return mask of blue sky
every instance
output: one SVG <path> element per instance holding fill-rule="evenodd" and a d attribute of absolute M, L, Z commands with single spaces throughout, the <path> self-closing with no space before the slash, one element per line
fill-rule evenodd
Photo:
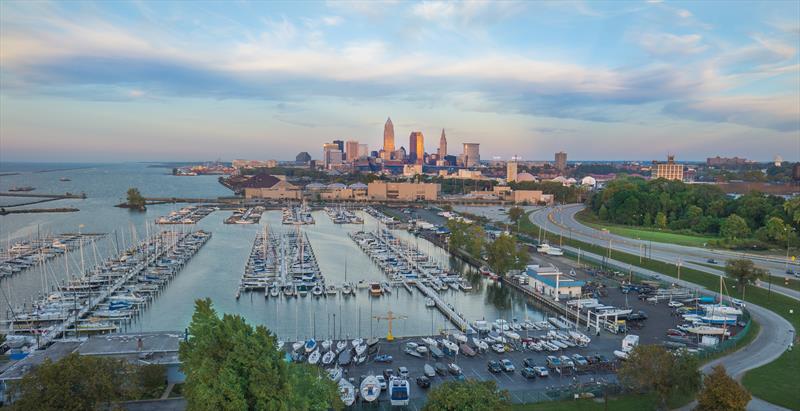
<path fill-rule="evenodd" d="M 24 2 L 0 1 L 0 161 L 170 160 L 254 158 L 290 159 L 301 150 L 319 158 L 323 141 L 352 138 L 377 150 L 382 140 L 383 122 L 391 115 L 399 143 L 407 147 L 410 131 L 421 130 L 426 137 L 426 150 L 434 153 L 442 127 L 446 129 L 451 152 L 463 142 L 481 142 L 481 157 L 552 159 L 554 151 L 567 150 L 570 159 L 660 159 L 673 152 L 680 161 L 723 155 L 769 160 L 778 153 L 788 160 L 800 160 L 800 3 L 795 1 L 725 2 L 616 1 L 612 2 L 258 2 Z"/>

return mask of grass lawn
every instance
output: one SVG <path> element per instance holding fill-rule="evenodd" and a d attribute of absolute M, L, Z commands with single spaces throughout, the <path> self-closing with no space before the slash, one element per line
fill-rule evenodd
<path fill-rule="evenodd" d="M 800 350 L 796 349 L 785 353 L 778 359 L 771 363 L 746 373 L 744 380 L 745 386 L 761 399 L 791 409 L 800 409 L 800 397 L 796 391 L 796 376 L 800 374 Z M 780 315 L 789 321 L 796 329 L 800 331 L 800 301 L 775 293 L 769 295 L 767 290 L 751 286 L 747 287 L 745 300 L 766 308 Z M 677 270 L 674 265 L 658 261 L 646 259 L 639 264 L 639 256 L 618 251 L 611 250 L 611 258 L 622 262 L 654 271 L 673 277 L 677 277 Z M 712 290 L 719 289 L 719 276 L 684 267 L 681 271 L 681 279 L 694 283 Z M 607 248 L 573 240 L 564 239 L 564 243 L 586 251 L 601 255 L 608 255 Z M 532 223 L 526 214 L 520 221 L 520 230 L 536 238 L 538 227 Z M 736 290 L 732 281 L 727 281 L 727 289 L 733 297 L 742 298 L 740 290 Z M 558 242 L 558 234 L 546 233 L 550 242 Z"/>
<path fill-rule="evenodd" d="M 605 229 L 613 234 L 630 238 L 635 239 L 697 247 L 704 247 L 706 243 L 717 238 L 708 236 L 673 233 L 665 230 L 661 230 L 642 227 L 637 228 L 629 226 L 617 225 L 600 221 L 592 214 L 586 210 L 576 213 L 576 219 L 582 223 L 591 227 L 602 230 Z"/>

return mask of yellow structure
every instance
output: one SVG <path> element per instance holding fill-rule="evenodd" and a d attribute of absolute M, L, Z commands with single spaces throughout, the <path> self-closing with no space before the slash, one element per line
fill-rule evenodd
<path fill-rule="evenodd" d="M 441 188 L 439 184 L 431 183 L 386 182 L 382 181 L 376 181 L 368 184 L 368 188 L 367 195 L 370 200 L 387 201 L 411 201 L 422 200 L 433 201 L 438 200 Z"/>
<path fill-rule="evenodd" d="M 675 163 L 674 159 L 674 155 L 668 155 L 668 159 L 666 163 L 656 163 L 656 169 L 653 175 L 653 179 L 663 178 L 669 180 L 674 180 L 683 181 L 684 175 L 684 165 Z"/>
<path fill-rule="evenodd" d="M 394 338 L 392 334 L 392 324 L 393 320 L 402 319 L 407 319 L 407 316 L 395 316 L 392 310 L 388 311 L 386 316 L 374 316 L 373 318 L 379 321 L 382 319 L 388 320 L 388 331 L 386 339 L 388 341 L 393 341 Z"/>
<path fill-rule="evenodd" d="M 539 204 L 552 205 L 554 200 L 553 194 L 545 194 L 540 190 L 513 190 L 508 186 L 495 186 L 492 191 L 474 191 L 467 194 L 467 197 L 479 199 L 507 201 L 516 204 Z"/>

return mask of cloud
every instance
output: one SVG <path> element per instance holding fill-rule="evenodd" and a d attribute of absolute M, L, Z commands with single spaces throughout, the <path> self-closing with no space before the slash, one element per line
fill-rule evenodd
<path fill-rule="evenodd" d="M 705 45 L 701 44 L 703 36 L 696 34 L 679 35 L 668 33 L 654 33 L 645 33 L 637 35 L 639 44 L 642 48 L 652 55 L 659 55 L 663 56 L 676 55 L 688 55 L 701 53 L 709 48 Z"/>
<path fill-rule="evenodd" d="M 699 121 L 725 123 L 730 123 L 787 132 L 800 130 L 800 100 L 796 95 L 769 97 L 743 96 L 727 97 L 713 97 L 697 100 L 692 100 L 667 104 L 664 108 L 665 113 Z"/>

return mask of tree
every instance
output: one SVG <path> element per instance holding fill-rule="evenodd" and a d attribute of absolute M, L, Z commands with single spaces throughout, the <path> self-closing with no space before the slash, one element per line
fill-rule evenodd
<path fill-rule="evenodd" d="M 451 247 L 455 249 L 461 249 L 474 258 L 479 259 L 484 245 L 486 234 L 481 226 L 474 224 L 469 224 L 462 221 L 451 219 L 446 224 L 450 232 L 449 242 Z"/>
<path fill-rule="evenodd" d="M 659 211 L 656 215 L 655 221 L 655 225 L 659 228 L 664 229 L 667 227 L 667 218 L 664 212 Z"/>
<path fill-rule="evenodd" d="M 639 345 L 631 351 L 629 359 L 623 363 L 619 370 L 620 381 L 627 386 L 643 392 L 655 392 L 659 399 L 661 408 L 665 408 L 667 399 L 672 393 L 687 393 L 692 392 L 700 386 L 700 374 L 698 370 L 698 361 L 696 357 L 688 354 L 675 356 L 660 345 Z"/>
<path fill-rule="evenodd" d="M 758 279 L 768 274 L 765 271 L 756 267 L 751 259 L 733 259 L 727 261 L 725 268 L 726 275 L 731 278 L 735 279 L 737 283 L 741 286 L 742 294 L 742 298 L 744 298 L 746 285 L 754 283 Z"/>
<path fill-rule="evenodd" d="M 523 209 L 519 207 L 513 207 L 509 209 L 508 214 L 509 219 L 514 223 L 518 223 L 521 217 L 525 214 Z"/>
<path fill-rule="evenodd" d="M 464 381 L 447 381 L 432 389 L 428 394 L 426 403 L 422 411 L 511 411 L 510 397 L 506 390 L 499 390 L 495 381 L 482 381 L 470 379 Z"/>
<path fill-rule="evenodd" d="M 735 214 L 730 214 L 723 222 L 720 229 L 720 232 L 723 237 L 734 240 L 747 237 L 751 232 L 746 221 L 741 217 Z"/>
<path fill-rule="evenodd" d="M 701 411 L 744 411 L 751 398 L 750 393 L 735 380 L 726 374 L 725 366 L 717 365 L 713 369 L 711 374 L 705 377 L 703 383 L 703 387 L 697 397 L 698 405 L 694 410 Z"/>
<path fill-rule="evenodd" d="M 17 382 L 10 385 L 9 398 L 16 398 L 11 409 L 26 410 L 63 410 L 68 402 L 69 409 L 82 410 L 98 409 L 102 405 L 108 405 L 114 401 L 137 398 L 138 388 L 128 376 L 134 373 L 134 366 L 122 360 L 91 356 L 82 356 L 76 353 L 72 353 L 56 362 L 47 359 Z"/>
<path fill-rule="evenodd" d="M 787 227 L 784 223 L 782 219 L 778 217 L 770 217 L 767 221 L 765 226 L 768 238 L 773 241 L 780 242 L 786 241 Z"/>
<path fill-rule="evenodd" d="M 221 319 L 214 310 L 210 299 L 196 300 L 195 309 L 189 329 L 190 339 L 180 344 L 179 353 L 181 368 L 186 376 L 184 393 L 190 410 L 292 409 L 321 410 L 340 405 L 336 386 L 328 378 L 319 378 L 318 372 L 306 367 L 286 363 L 281 352 L 276 349 L 276 337 L 263 326 L 251 327 L 240 316 L 225 314 Z"/>
<path fill-rule="evenodd" d="M 137 188 L 129 188 L 127 192 L 127 206 L 132 209 L 141 210 L 145 210 L 146 208 L 145 204 L 145 200 Z"/>
<path fill-rule="evenodd" d="M 523 269 L 527 263 L 528 259 L 527 252 L 523 249 L 518 249 L 515 237 L 506 234 L 502 234 L 493 241 L 485 245 L 487 256 L 488 264 L 495 273 L 499 275 L 503 275 L 514 269 Z"/>
<path fill-rule="evenodd" d="M 796 225 L 800 226 L 800 196 L 796 196 L 791 199 L 785 202 L 783 206 L 786 214 L 789 216 L 790 221 Z"/>

